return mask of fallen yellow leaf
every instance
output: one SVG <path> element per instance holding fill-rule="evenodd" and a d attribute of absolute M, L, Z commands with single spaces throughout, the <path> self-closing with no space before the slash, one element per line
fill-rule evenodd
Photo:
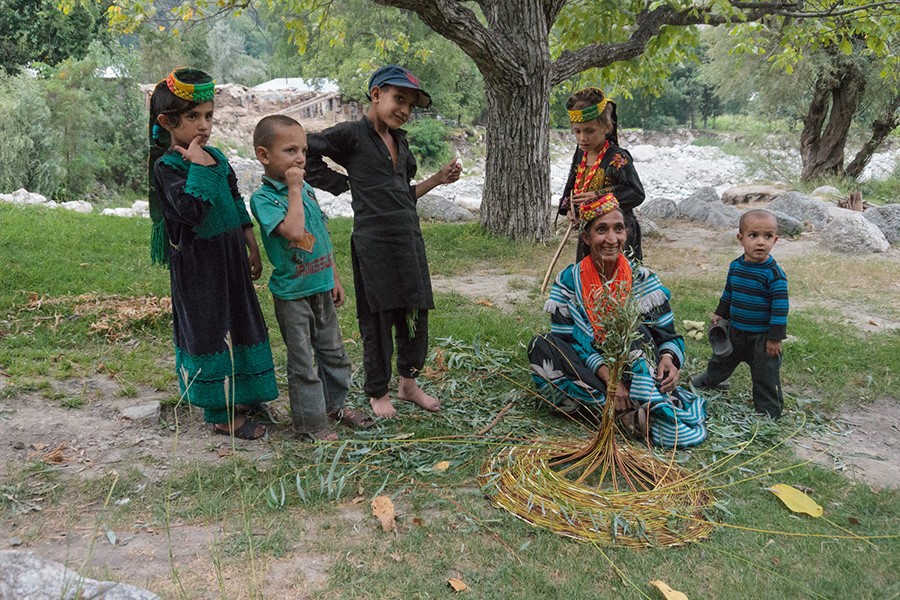
<path fill-rule="evenodd" d="M 469 588 L 462 580 L 454 578 L 449 578 L 448 583 L 452 588 L 456 592 L 460 592 L 467 591 Z"/>
<path fill-rule="evenodd" d="M 493 302 L 488 299 L 484 298 L 480 298 L 476 300 L 476 304 L 482 306 L 489 307 L 493 307 L 495 306 Z"/>
<path fill-rule="evenodd" d="M 824 511 L 821 505 L 819 505 L 811 498 L 799 490 L 787 484 L 776 484 L 768 489 L 780 499 L 791 511 L 799 513 L 804 513 L 814 517 L 821 517 Z"/>
<path fill-rule="evenodd" d="M 441 472 L 447 470 L 451 464 L 447 461 L 440 461 L 433 466 L 433 470 L 436 471 Z"/>
<path fill-rule="evenodd" d="M 384 532 L 388 532 L 393 531 L 396 527 L 394 506 L 390 498 L 383 496 L 374 497 L 371 503 L 373 515 L 379 519 Z"/>
<path fill-rule="evenodd" d="M 649 583 L 661 591 L 666 600 L 688 600 L 688 597 L 680 591 L 674 590 L 661 580 L 651 580 Z"/>

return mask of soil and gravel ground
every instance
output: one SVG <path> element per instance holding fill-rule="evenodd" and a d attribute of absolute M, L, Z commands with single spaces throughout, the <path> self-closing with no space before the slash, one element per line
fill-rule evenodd
<path fill-rule="evenodd" d="M 212 434 L 198 412 L 179 411 L 177 434 L 173 409 L 163 406 L 162 424 L 144 425 L 122 418 L 123 409 L 162 399 L 162 395 L 139 388 L 137 397 L 121 398 L 118 384 L 99 374 L 83 380 L 56 381 L 52 385 L 62 392 L 77 392 L 88 401 L 76 410 L 68 409 L 36 392 L 8 400 L 0 406 L 0 423 L 4 431 L 0 445 L 0 479 L 23 464 L 41 461 L 59 471 L 63 482 L 70 478 L 110 483 L 111 474 L 136 468 L 150 483 L 161 480 L 175 463 L 214 463 L 233 453 L 230 439 Z M 171 589 L 174 564 L 182 580 L 195 585 L 207 580 L 211 589 L 239 590 L 245 582 L 215 580 L 218 574 L 210 565 L 210 549 L 230 534 L 221 526 L 173 522 L 167 530 L 137 522 L 129 531 L 118 531 L 115 546 L 96 528 L 86 506 L 81 519 L 77 505 L 66 514 L 44 515 L 39 530 L 34 527 L 27 511 L 7 520 L 7 534 L 0 547 L 25 549 L 78 570 L 87 562 L 91 576 L 123 580 L 152 589 Z M 842 431 L 815 439 L 801 438 L 793 444 L 799 458 L 812 460 L 876 487 L 899 486 L 900 478 L 900 402 L 883 400 L 841 414 Z M 302 598 L 326 584 L 336 554 L 323 552 L 321 543 L 290 548 L 282 558 L 269 561 L 259 575 L 265 597 Z M 524 306 L 539 310 L 542 303 L 536 292 L 544 273 L 495 273 L 484 271 L 453 277 L 434 277 L 436 292 L 454 291 L 484 306 Z M 678 256 L 701 256 L 695 252 L 721 242 L 726 233 L 681 223 L 667 225 L 664 240 L 649 240 L 647 254 L 660 256 L 664 277 L 677 276 L 676 262 L 687 272 L 706 271 L 704 260 L 679 261 Z M 377 523 L 368 512 L 366 504 L 347 502 L 325 516 L 298 511 L 296 528 L 312 536 L 356 535 L 371 538 L 377 535 Z M 287 432 L 273 427 L 270 443 L 236 441 L 236 451 L 264 468 L 278 444 L 288 442 Z M 776 256 L 780 258 L 824 251 L 810 238 L 778 242 Z M 876 320 L 884 326 L 896 327 L 895 319 L 847 309 L 849 323 L 864 330 Z M 888 256 L 900 265 L 900 252 L 892 248 Z M 0 391 L 7 384 L 0 374 Z"/>

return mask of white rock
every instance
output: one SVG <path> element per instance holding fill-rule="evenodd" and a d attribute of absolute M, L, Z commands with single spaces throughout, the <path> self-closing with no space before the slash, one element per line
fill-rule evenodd
<path fill-rule="evenodd" d="M 90 202 L 84 201 L 68 201 L 60 204 L 60 207 L 65 209 L 84 214 L 88 214 L 93 211 L 93 207 Z"/>
<path fill-rule="evenodd" d="M 121 410 L 121 413 L 124 418 L 137 422 L 154 424 L 159 422 L 160 410 L 160 403 L 157 401 L 128 407 Z"/>
<path fill-rule="evenodd" d="M 891 246 L 877 225 L 865 218 L 862 213 L 832 206 L 829 206 L 830 221 L 822 227 L 822 235 L 818 243 L 832 250 L 849 253 L 884 252 Z"/>
<path fill-rule="evenodd" d="M 632 157 L 636 163 L 647 162 L 654 160 L 659 152 L 656 147 L 644 144 L 642 145 L 637 145 L 630 149 Z"/>
<path fill-rule="evenodd" d="M 101 214 L 122 217 L 132 217 L 137 216 L 135 212 L 132 208 L 126 207 L 120 207 L 116 208 L 107 208 L 102 210 Z"/>

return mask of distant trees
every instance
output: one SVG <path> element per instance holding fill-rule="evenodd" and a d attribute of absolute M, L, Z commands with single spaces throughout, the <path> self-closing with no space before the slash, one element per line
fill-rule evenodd
<path fill-rule="evenodd" d="M 43 66 L 36 77 L 25 74 L 0 76 L 0 181 L 0 191 L 7 192 L 23 188 L 57 199 L 77 199 L 87 197 L 102 203 L 114 193 L 146 188 L 146 138 L 147 118 L 140 90 L 127 78 L 128 70 L 123 57 L 116 60 L 98 43 L 93 43 L 81 60 L 64 60 L 54 67 Z M 104 68 L 115 63 L 124 79 L 105 80 L 100 75 Z"/>
<path fill-rule="evenodd" d="M 14 74 L 34 62 L 54 65 L 68 58 L 78 59 L 84 57 L 92 41 L 108 42 L 113 38 L 104 15 L 108 0 L 97 3 L 86 3 L 74 7 L 68 16 L 57 10 L 57 0 L 0 0 L 0 68 L 9 74 Z"/>

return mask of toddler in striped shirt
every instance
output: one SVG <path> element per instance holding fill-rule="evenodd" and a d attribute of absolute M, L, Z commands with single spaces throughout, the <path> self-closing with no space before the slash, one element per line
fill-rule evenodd
<path fill-rule="evenodd" d="M 745 252 L 730 264 L 725 286 L 717 308 L 712 316 L 713 326 L 728 318 L 731 350 L 713 354 L 704 373 L 692 380 L 694 387 L 712 388 L 728 379 L 736 367 L 742 362 L 748 363 L 751 373 L 753 401 L 756 410 L 773 418 L 780 418 L 783 407 L 783 397 L 780 370 L 782 362 L 782 341 L 785 337 L 789 305 L 787 279 L 784 272 L 769 254 L 778 239 L 776 216 L 767 210 L 751 209 L 741 216 L 737 237 Z"/>

